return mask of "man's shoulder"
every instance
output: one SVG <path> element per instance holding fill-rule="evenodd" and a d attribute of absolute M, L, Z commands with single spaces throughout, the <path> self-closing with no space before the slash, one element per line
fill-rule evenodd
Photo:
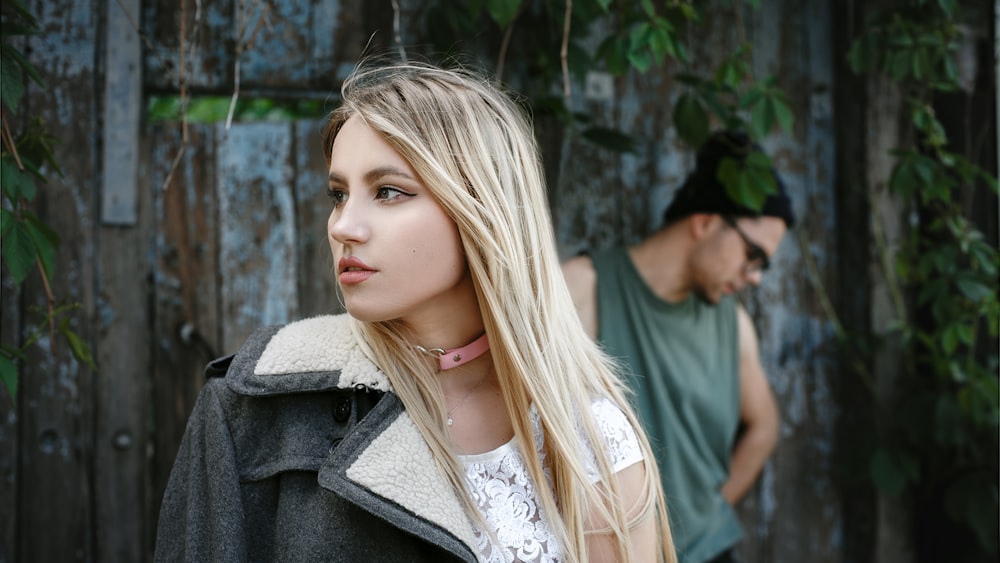
<path fill-rule="evenodd" d="M 571 258 L 563 262 L 562 267 L 563 273 L 566 278 L 568 283 L 572 283 L 573 280 L 592 278 L 595 274 L 593 261 L 589 253 L 584 253 Z"/>
<path fill-rule="evenodd" d="M 593 262 L 590 256 L 586 254 L 582 254 L 568 260 L 562 264 L 563 275 L 572 301 L 574 306 L 587 334 L 593 338 L 597 335 L 596 290 L 597 279 Z"/>

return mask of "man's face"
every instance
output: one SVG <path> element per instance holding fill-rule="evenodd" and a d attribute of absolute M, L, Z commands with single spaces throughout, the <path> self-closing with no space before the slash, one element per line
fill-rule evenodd
<path fill-rule="evenodd" d="M 758 286 L 764 272 L 786 232 L 786 226 L 783 220 L 773 217 L 740 217 L 728 218 L 716 216 L 692 256 L 693 292 L 703 301 L 710 304 L 717 304 L 724 295 L 735 293 L 748 284 Z"/>

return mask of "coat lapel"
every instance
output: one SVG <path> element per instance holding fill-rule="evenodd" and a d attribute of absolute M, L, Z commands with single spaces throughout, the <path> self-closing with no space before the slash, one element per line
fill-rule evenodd
<path fill-rule="evenodd" d="M 333 451 L 319 473 L 319 484 L 368 511 L 419 537 L 423 537 L 450 551 L 463 560 L 476 561 L 472 527 L 456 495 L 433 459 L 430 451 L 418 429 L 395 394 L 389 392 L 375 407 Z"/>

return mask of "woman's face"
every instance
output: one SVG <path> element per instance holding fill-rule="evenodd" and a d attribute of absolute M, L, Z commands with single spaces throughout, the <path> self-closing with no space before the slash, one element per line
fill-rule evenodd
<path fill-rule="evenodd" d="M 446 319 L 462 312 L 459 308 L 475 302 L 474 289 L 467 268 L 457 226 L 417 176 L 410 164 L 377 133 L 355 116 L 344 123 L 333 144 L 329 174 L 329 190 L 334 207 L 328 221 L 328 234 L 337 274 L 348 312 L 362 321 L 402 320 L 415 323 L 436 318 Z"/>

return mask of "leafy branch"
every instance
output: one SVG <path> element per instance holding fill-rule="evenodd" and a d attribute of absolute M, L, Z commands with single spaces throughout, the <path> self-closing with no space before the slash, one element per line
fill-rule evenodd
<path fill-rule="evenodd" d="M 962 213 L 961 194 L 983 189 L 998 193 L 996 177 L 950 149 L 946 128 L 935 113 L 934 96 L 959 89 L 956 54 L 963 37 L 961 22 L 967 17 L 957 0 L 911 0 L 898 2 L 894 9 L 875 13 L 853 45 L 847 57 L 855 73 L 882 72 L 897 83 L 908 101 L 908 133 L 913 142 L 891 151 L 895 161 L 888 183 L 891 194 L 914 209 L 906 234 L 894 256 L 885 256 L 884 274 L 895 297 L 896 320 L 882 337 L 897 336 L 903 350 L 899 376 L 908 392 L 902 397 L 887 440 L 875 452 L 870 465 L 873 481 L 885 494 L 921 494 L 921 503 L 937 502 L 954 523 L 971 531 L 985 552 L 997 554 L 998 464 L 997 440 L 1000 435 L 1000 387 L 997 380 L 998 284 L 1000 253 Z"/>
<path fill-rule="evenodd" d="M 0 123 L 2 127 L 0 159 L 0 180 L 2 196 L 0 208 L 0 245 L 3 255 L 3 264 L 17 286 L 21 286 L 36 269 L 46 295 L 46 311 L 36 311 L 42 319 L 31 329 L 22 344 L 0 344 L 0 378 L 12 398 L 16 397 L 18 386 L 18 364 L 24 361 L 27 349 L 39 342 L 39 337 L 47 326 L 50 335 L 49 342 L 54 342 L 57 328 L 68 343 L 76 358 L 94 369 L 94 362 L 87 347 L 69 326 L 68 314 L 76 305 L 58 306 L 50 284 L 55 266 L 55 252 L 60 242 L 58 234 L 30 209 L 38 194 L 37 183 L 46 183 L 45 169 L 63 175 L 53 151 L 55 138 L 46 131 L 44 121 L 37 117 L 27 117 L 25 126 L 19 130 L 16 124 L 22 120 L 17 112 L 27 87 L 25 77 L 46 88 L 39 73 L 15 45 L 16 41 L 39 33 L 37 22 L 20 0 L 7 0 L 2 7 L 2 51 L 0 55 Z"/>
<path fill-rule="evenodd" d="M 434 43 L 435 49 L 450 58 L 477 49 L 462 42 L 464 37 L 481 36 L 486 23 L 500 34 L 496 71 L 499 79 L 512 56 L 527 69 L 528 83 L 524 89 L 536 115 L 555 116 L 568 132 L 609 150 L 630 152 L 637 142 L 628 134 L 593 122 L 588 115 L 571 109 L 571 83 L 583 81 L 589 72 L 602 71 L 617 77 L 629 72 L 645 73 L 670 61 L 682 66 L 691 65 L 685 42 L 688 30 L 705 20 L 702 7 L 680 0 L 661 2 L 642 0 L 638 3 L 603 0 L 584 2 L 545 0 L 483 0 L 477 1 L 435 0 L 425 14 L 426 34 Z M 744 44 L 707 77 L 685 71 L 676 76 L 686 89 L 674 104 L 673 119 L 679 136 L 695 148 L 705 141 L 714 127 L 745 131 L 755 143 L 779 127 L 791 135 L 794 118 L 787 99 L 774 76 L 758 81 L 752 73 L 750 45 Z M 776 191 L 770 157 L 756 148 L 742 163 L 731 158 L 719 177 L 733 198 L 759 210 L 768 194 Z M 730 8 L 737 14 L 745 3 L 757 10 L 757 1 L 733 2 Z M 550 94 L 558 82 L 562 97 Z M 516 42 L 513 38 L 516 22 L 520 31 Z M 512 45 L 518 46 L 517 54 L 510 51 Z"/>

